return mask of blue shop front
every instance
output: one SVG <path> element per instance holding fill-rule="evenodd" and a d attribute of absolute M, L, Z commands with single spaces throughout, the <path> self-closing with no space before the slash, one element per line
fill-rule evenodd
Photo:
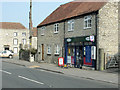
<path fill-rule="evenodd" d="M 96 36 L 82 36 L 84 37 L 79 37 L 65 38 L 65 64 L 70 65 L 77 68 L 82 68 L 82 66 L 85 66 L 95 68 L 96 66 Z"/>

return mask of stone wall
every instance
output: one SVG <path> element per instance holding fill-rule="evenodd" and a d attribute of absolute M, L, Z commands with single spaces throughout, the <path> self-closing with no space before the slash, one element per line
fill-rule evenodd
<path fill-rule="evenodd" d="M 22 42 L 22 39 L 26 39 L 26 44 L 29 45 L 29 30 L 27 29 L 0 29 L 0 43 L 1 41 L 0 46 L 0 51 L 3 51 L 4 49 L 4 45 L 9 45 L 10 46 L 9 49 L 12 50 L 15 48 L 13 47 L 17 47 L 18 49 L 18 53 L 15 55 L 18 55 L 20 49 L 19 46 Z M 18 45 L 14 45 L 13 42 L 13 40 L 14 38 L 18 39 Z M 26 32 L 26 36 L 22 36 L 23 31 L 24 32 Z M 14 36 L 14 32 L 17 32 L 17 36 L 15 37 Z M 24 49 L 24 44 L 23 47 Z"/>
<path fill-rule="evenodd" d="M 99 10 L 99 18 L 98 31 L 99 29 L 98 33 L 99 37 L 97 38 L 99 38 L 98 42 L 99 40 L 99 48 L 103 48 L 105 53 L 110 55 L 114 55 L 118 53 L 118 3 L 108 2 L 110 3 L 107 3 L 104 7 Z"/>
<path fill-rule="evenodd" d="M 59 32 L 58 33 L 54 33 L 54 24 L 46 26 L 45 27 L 44 35 L 41 35 L 41 28 L 38 28 L 38 62 L 41 61 L 42 61 L 42 43 L 44 46 L 44 61 L 48 63 L 54 63 L 58 61 L 58 58 L 62 56 L 62 50 L 64 39 L 64 23 L 62 22 L 60 23 L 59 24 Z M 60 51 L 59 55 L 55 55 L 55 45 L 58 44 L 60 49 Z M 51 47 L 51 54 L 48 54 L 47 51 L 48 45 L 52 46 Z"/>

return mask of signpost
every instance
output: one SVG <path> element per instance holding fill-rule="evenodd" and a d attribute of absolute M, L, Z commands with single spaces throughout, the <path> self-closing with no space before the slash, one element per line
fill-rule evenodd
<path fill-rule="evenodd" d="M 58 65 L 60 66 L 64 66 L 64 59 L 65 58 L 61 57 L 59 58 L 58 59 Z"/>

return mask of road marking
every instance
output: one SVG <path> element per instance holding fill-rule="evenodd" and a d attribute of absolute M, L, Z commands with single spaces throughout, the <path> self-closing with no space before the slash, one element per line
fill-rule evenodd
<path fill-rule="evenodd" d="M 22 76 L 17 76 L 19 77 L 26 80 L 34 82 L 40 84 L 44 84 L 44 83 L 36 81 L 37 80 L 33 80 Z"/>
<path fill-rule="evenodd" d="M 34 65 L 33 66 L 29 66 L 29 68 L 36 68 L 41 66 Z"/>
<path fill-rule="evenodd" d="M 9 71 L 0 70 L 2 72 L 9 74 L 9 75 L 13 73 L 7 72 Z"/>

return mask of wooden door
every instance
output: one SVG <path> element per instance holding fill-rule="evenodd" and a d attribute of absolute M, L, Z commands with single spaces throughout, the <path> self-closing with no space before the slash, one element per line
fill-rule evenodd
<path fill-rule="evenodd" d="M 42 60 L 44 60 L 44 44 L 42 44 Z"/>

